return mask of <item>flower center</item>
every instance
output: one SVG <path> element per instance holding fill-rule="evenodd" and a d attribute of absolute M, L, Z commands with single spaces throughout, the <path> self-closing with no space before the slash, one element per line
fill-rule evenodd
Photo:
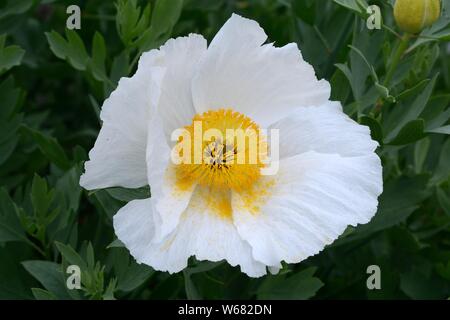
<path fill-rule="evenodd" d="M 183 132 L 179 137 L 176 151 L 181 161 L 176 167 L 176 174 L 179 184 L 187 183 L 191 184 L 196 182 L 200 185 L 225 190 L 241 191 L 249 188 L 261 177 L 260 170 L 264 166 L 263 161 L 266 155 L 267 148 L 266 139 L 261 133 L 259 126 L 246 116 L 230 109 L 222 109 L 214 111 L 208 111 L 202 114 L 198 114 L 193 117 L 192 123 L 184 128 Z"/>

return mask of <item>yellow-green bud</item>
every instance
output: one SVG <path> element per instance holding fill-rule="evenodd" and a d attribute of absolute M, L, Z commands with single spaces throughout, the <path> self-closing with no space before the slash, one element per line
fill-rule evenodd
<path fill-rule="evenodd" d="M 440 16 L 440 0 L 396 0 L 394 8 L 394 17 L 399 28 L 406 32 L 415 34 L 420 32 L 425 28 L 433 24 Z"/>

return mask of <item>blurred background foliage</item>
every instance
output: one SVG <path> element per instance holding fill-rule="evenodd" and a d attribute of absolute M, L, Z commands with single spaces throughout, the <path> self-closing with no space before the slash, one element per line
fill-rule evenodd
<path fill-rule="evenodd" d="M 450 297 L 450 45 L 450 1 L 444 0 L 442 17 L 433 26 L 410 39 L 397 66 L 393 62 L 402 33 L 395 25 L 392 12 L 393 1 L 369 1 L 381 7 L 383 22 L 381 30 L 367 30 L 366 0 L 158 0 L 154 1 L 50 0 L 0 0 L 0 299 L 171 299 L 175 298 L 244 299 L 446 299 Z M 380 147 L 377 151 L 383 161 L 385 186 L 376 216 L 369 224 L 348 229 L 338 240 L 320 253 L 297 265 L 285 265 L 279 275 L 250 279 L 225 263 L 197 262 L 193 258 L 185 272 L 171 275 L 136 263 L 114 235 L 111 218 L 126 201 L 150 196 L 149 188 L 133 189 L 113 188 L 91 192 L 83 191 L 78 184 L 83 164 L 100 128 L 99 111 L 103 101 L 116 86 L 119 77 L 133 75 L 140 53 L 159 46 L 170 37 L 198 33 L 210 40 L 233 12 L 258 21 L 278 47 L 290 42 L 298 42 L 305 60 L 313 65 L 319 78 L 325 78 L 332 83 L 332 99 L 341 101 L 347 114 L 360 123 L 369 126 Z M 68 290 L 66 286 L 66 266 L 78 264 L 82 271 L 82 290 Z M 66 30 L 67 7 L 72 4 L 81 6 L 81 30 Z M 368 290 L 366 285 L 368 265 L 379 265 L 381 269 L 381 290 Z"/>

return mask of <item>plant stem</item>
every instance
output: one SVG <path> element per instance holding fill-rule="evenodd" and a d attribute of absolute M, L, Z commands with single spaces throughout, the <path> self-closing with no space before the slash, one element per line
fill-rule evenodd
<path fill-rule="evenodd" d="M 45 252 L 39 247 L 36 244 L 29 240 L 27 240 L 27 243 L 32 247 L 40 254 L 44 257 L 47 258 L 47 256 Z"/>
<path fill-rule="evenodd" d="M 406 33 L 402 36 L 398 45 L 392 57 L 386 77 L 384 81 L 384 87 L 388 87 L 396 70 L 397 66 L 406 50 L 408 46 L 411 35 L 410 35 Z"/>

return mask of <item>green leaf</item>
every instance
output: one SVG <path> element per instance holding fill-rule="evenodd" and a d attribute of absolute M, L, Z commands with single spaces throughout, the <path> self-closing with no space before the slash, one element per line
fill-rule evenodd
<path fill-rule="evenodd" d="M 117 12 L 116 19 L 116 25 L 118 33 L 123 43 L 128 47 L 133 45 L 132 42 L 139 36 L 148 28 L 150 21 L 150 3 L 142 10 L 137 4 L 136 0 L 120 0 L 116 5 Z"/>
<path fill-rule="evenodd" d="M 419 82 L 415 85 L 412 87 L 405 90 L 398 95 L 397 94 L 396 100 L 403 100 L 412 96 L 416 95 L 421 92 L 424 88 L 430 81 L 430 79 L 423 79 L 423 80 Z"/>
<path fill-rule="evenodd" d="M 36 216 L 41 217 L 45 217 L 47 214 L 53 200 L 54 196 L 54 190 L 48 190 L 46 181 L 42 178 L 39 175 L 35 174 L 33 179 L 31 191 L 31 200 L 33 205 L 34 211 Z"/>
<path fill-rule="evenodd" d="M 419 117 L 424 119 L 426 124 L 426 131 L 433 129 L 438 128 L 446 124 L 450 118 L 450 108 L 448 108 L 450 101 L 450 94 L 445 94 L 443 95 L 438 95 L 431 97 L 426 107 Z"/>
<path fill-rule="evenodd" d="M 118 240 L 120 239 L 116 239 L 110 243 L 107 247 L 107 249 L 112 248 L 116 248 L 125 247 L 125 246 L 122 241 Z"/>
<path fill-rule="evenodd" d="M 120 201 L 127 202 L 138 199 L 145 199 L 150 197 L 150 189 L 147 185 L 146 187 L 136 188 L 138 189 L 118 188 L 120 187 L 110 188 L 106 189 L 110 196 Z"/>
<path fill-rule="evenodd" d="M 12 45 L 10 46 L 4 47 L 5 35 L 1 35 L 0 38 L 0 75 L 15 66 L 20 65 L 20 64 L 25 53 L 23 49 L 16 45 Z"/>
<path fill-rule="evenodd" d="M 89 242 L 87 247 L 86 250 L 86 260 L 88 268 L 91 270 L 95 267 L 95 263 L 94 250 L 91 242 Z"/>
<path fill-rule="evenodd" d="M 25 13 L 26 11 L 30 9 L 33 4 L 33 0 L 8 0 L 5 5 L 3 5 L 2 9 L 0 12 L 0 19 L 13 15 L 17 15 Z"/>
<path fill-rule="evenodd" d="M 292 1 L 292 9 L 296 16 L 310 25 L 313 25 L 316 12 L 315 0 L 311 1 L 299 0 L 296 0 Z"/>
<path fill-rule="evenodd" d="M 109 79 L 107 76 L 105 67 L 106 53 L 106 47 L 104 39 L 102 35 L 98 32 L 96 32 L 93 37 L 92 52 L 92 58 L 91 62 L 92 68 L 92 72 L 93 76 L 96 80 L 104 82 L 109 81 Z"/>
<path fill-rule="evenodd" d="M 64 259 L 70 264 L 79 266 L 82 271 L 86 271 L 88 268 L 86 264 L 79 254 L 71 247 L 62 243 L 58 242 L 54 242 L 58 250 L 61 254 Z"/>
<path fill-rule="evenodd" d="M 377 213 L 370 223 L 365 225 L 360 226 L 360 232 L 370 231 L 372 232 L 384 229 L 397 224 L 405 220 L 419 205 L 430 193 L 426 186 L 428 179 L 426 176 L 417 176 L 412 178 L 403 177 L 385 184 L 383 193 L 379 202 L 379 209 Z"/>
<path fill-rule="evenodd" d="M 81 194 L 81 188 L 79 184 L 80 174 L 81 176 L 81 170 L 79 166 L 73 166 L 70 170 L 66 171 L 62 177 L 60 177 L 56 183 L 56 197 L 58 197 L 58 202 L 62 208 L 66 208 L 66 210 L 71 211 L 77 211 L 79 207 Z"/>
<path fill-rule="evenodd" d="M 1 261 L 0 266 L 0 300 L 13 299 L 33 299 L 30 290 L 30 282 L 31 278 L 25 270 L 21 267 L 20 263 L 30 255 L 30 251 L 20 242 L 13 243 L 9 243 L 5 245 L 0 245 L 0 257 Z"/>
<path fill-rule="evenodd" d="M 175 0 L 169 1 L 161 0 L 157 0 L 155 7 L 153 10 L 151 22 L 151 27 L 147 29 L 143 35 L 137 41 L 140 51 L 144 52 L 161 44 L 168 39 L 174 26 L 180 17 L 183 5 L 183 0 Z"/>
<path fill-rule="evenodd" d="M 77 32 L 73 30 L 66 29 L 66 36 L 67 40 L 55 31 L 45 33 L 48 42 L 52 51 L 58 58 L 67 60 L 75 69 L 82 71 L 86 70 L 90 60 L 83 42 Z"/>
<path fill-rule="evenodd" d="M 113 59 L 113 63 L 112 64 L 110 77 L 112 82 L 114 83 L 118 83 L 119 79 L 124 76 L 128 75 L 129 62 L 129 58 L 126 52 L 124 51 L 121 53 Z"/>
<path fill-rule="evenodd" d="M 62 148 L 55 138 L 48 136 L 41 132 L 27 126 L 23 125 L 22 127 L 33 139 L 37 143 L 39 148 L 44 155 L 52 162 L 60 168 L 66 170 L 70 168 L 70 162 L 67 156 Z"/>
<path fill-rule="evenodd" d="M 99 205 L 101 209 L 105 212 L 107 217 L 110 219 L 114 216 L 123 205 L 124 204 L 120 201 L 115 199 L 105 190 L 96 190 L 92 195 L 92 197 Z"/>
<path fill-rule="evenodd" d="M 1 102 L 0 115 L 0 119 L 6 120 L 10 120 L 14 116 L 17 111 L 20 101 L 21 96 L 23 96 L 23 92 L 19 89 L 14 87 L 14 79 L 11 77 L 9 77 L 0 83 L 0 95 L 2 98 Z"/>
<path fill-rule="evenodd" d="M 93 109 L 99 123 L 101 123 L 100 114 L 100 107 L 98 103 L 95 98 L 91 95 L 89 95 L 89 99 L 91 103 Z"/>
<path fill-rule="evenodd" d="M 366 14 L 365 7 L 366 9 L 368 5 L 365 0 L 332 0 L 336 3 L 348 9 L 357 13 L 361 16 L 365 16 Z"/>
<path fill-rule="evenodd" d="M 57 298 L 55 295 L 48 291 L 40 288 L 31 288 L 32 293 L 36 300 L 57 300 Z"/>
<path fill-rule="evenodd" d="M 395 97 L 391 95 L 388 88 L 382 85 L 378 82 L 375 82 L 374 84 L 376 89 L 382 98 L 383 98 L 389 101 L 390 102 L 396 102 L 396 101 Z"/>
<path fill-rule="evenodd" d="M 197 289 L 191 278 L 189 273 L 184 270 L 183 269 L 184 280 L 185 290 L 187 298 L 187 299 L 192 300 L 201 300 L 202 298 Z"/>
<path fill-rule="evenodd" d="M 441 188 L 437 188 L 436 193 L 438 201 L 441 207 L 445 212 L 449 217 L 450 215 L 450 199 L 449 192 L 444 192 Z"/>
<path fill-rule="evenodd" d="M 420 175 L 412 178 L 406 177 L 401 177 L 392 181 L 385 183 L 383 192 L 379 199 L 378 211 L 369 223 L 357 227 L 349 234 L 336 240 L 331 246 L 340 246 L 358 240 L 366 238 L 374 233 L 394 226 L 406 220 L 419 206 L 422 201 L 430 195 L 430 191 L 426 187 L 428 181 L 428 177 L 424 175 Z"/>
<path fill-rule="evenodd" d="M 400 288 L 406 295 L 413 299 L 423 300 L 424 299 L 443 299 L 445 296 L 444 285 L 441 280 L 436 277 L 424 275 L 423 273 L 417 270 L 417 268 L 413 268 L 413 270 L 406 273 L 401 274 Z"/>
<path fill-rule="evenodd" d="M 379 122 L 373 118 L 368 116 L 362 116 L 360 119 L 360 123 L 369 127 L 372 139 L 376 140 L 380 143 L 382 143 L 383 139 L 383 135 L 382 128 Z"/>
<path fill-rule="evenodd" d="M 293 275 L 285 274 L 286 275 L 269 276 L 266 278 L 258 289 L 257 295 L 258 299 L 277 300 L 305 300 L 314 296 L 323 285 L 323 282 L 318 278 L 313 276 L 316 270 L 313 266 Z"/>
<path fill-rule="evenodd" d="M 185 288 L 186 295 L 189 300 L 198 300 L 202 299 L 202 298 L 191 278 L 193 274 L 209 271 L 217 267 L 223 263 L 222 261 L 216 262 L 203 261 L 198 263 L 196 266 L 183 269 L 183 272 Z"/>
<path fill-rule="evenodd" d="M 394 145 L 403 145 L 407 144 L 412 143 L 421 139 L 425 136 L 424 129 L 424 119 L 418 119 L 410 122 L 405 125 L 395 137 L 391 140 L 387 142 L 387 144 Z"/>
<path fill-rule="evenodd" d="M 19 219 L 16 205 L 11 199 L 5 189 L 0 188 L 0 242 L 17 241 L 21 241 L 28 242 L 27 238 L 24 231 Z"/>
<path fill-rule="evenodd" d="M 433 175 L 433 176 L 430 183 L 434 185 L 439 184 L 445 181 L 447 181 L 450 177 L 450 139 L 447 139 L 440 148 L 440 153 L 438 163 L 434 170 Z"/>
<path fill-rule="evenodd" d="M 425 132 L 432 133 L 436 133 L 441 134 L 450 135 L 450 125 L 446 125 L 438 128 L 428 130 Z"/>
<path fill-rule="evenodd" d="M 18 133 L 19 128 L 23 120 L 23 116 L 21 114 L 17 114 L 17 110 L 21 103 L 22 98 L 24 97 L 24 93 L 20 90 L 14 87 L 14 81 L 12 77 L 8 77 L 7 79 L 0 83 L 0 95 L 1 99 L 0 108 L 0 165 L 7 161 L 13 153 L 18 143 L 20 136 Z"/>
<path fill-rule="evenodd" d="M 444 16 L 440 16 L 442 17 L 429 28 L 424 29 L 420 35 L 418 36 L 416 41 L 408 48 L 407 52 L 411 52 L 421 46 L 425 44 L 430 42 L 443 41 L 448 41 L 450 38 L 450 27 L 449 20 Z"/>
<path fill-rule="evenodd" d="M 414 168 L 416 173 L 419 174 L 423 171 L 423 166 L 429 151 L 430 144 L 430 140 L 428 137 L 417 142 L 415 146 L 414 153 Z"/>
<path fill-rule="evenodd" d="M 435 75 L 425 88 L 415 99 L 412 103 L 404 103 L 396 105 L 396 109 L 392 113 L 389 118 L 386 124 L 386 131 L 384 132 L 389 132 L 386 141 L 390 142 L 394 140 L 396 136 L 398 136 L 401 130 L 407 125 L 411 127 L 408 129 L 420 129 L 421 124 L 418 118 L 421 114 L 430 98 L 437 79 L 437 75 Z M 417 133 L 417 130 L 412 130 Z"/>
<path fill-rule="evenodd" d="M 130 265 L 127 267 L 126 272 L 121 275 L 117 280 L 118 282 L 117 289 L 126 292 L 130 292 L 137 288 L 146 282 L 154 273 L 153 269 L 144 264 L 138 264 L 132 261 Z"/>
<path fill-rule="evenodd" d="M 65 281 L 65 278 L 61 266 L 53 262 L 47 261 L 34 260 L 30 261 L 25 261 L 21 263 L 27 271 L 42 284 L 42 286 L 46 289 L 58 299 L 72 299 L 72 296 L 68 292 Z"/>
<path fill-rule="evenodd" d="M 116 291 L 117 287 L 117 281 L 116 279 L 112 279 L 109 283 L 102 296 L 102 299 L 105 300 L 115 300 L 114 293 Z"/>

